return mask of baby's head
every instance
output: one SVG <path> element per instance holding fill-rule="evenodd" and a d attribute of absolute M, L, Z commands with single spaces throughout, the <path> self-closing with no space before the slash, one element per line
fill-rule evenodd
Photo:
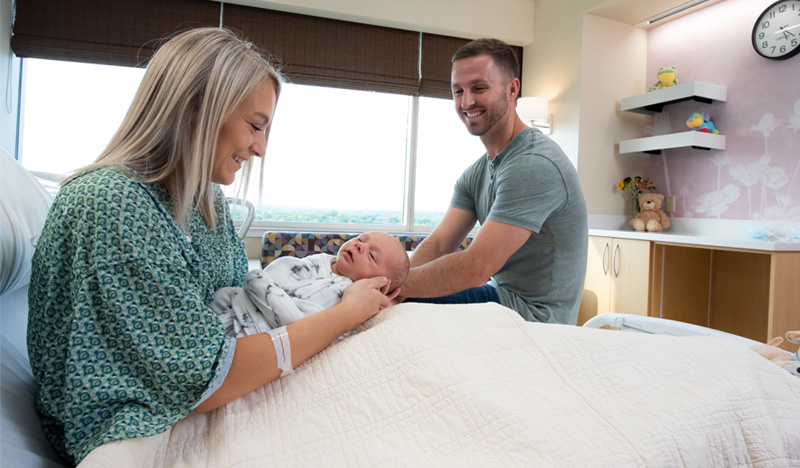
<path fill-rule="evenodd" d="M 366 232 L 344 243 L 340 248 L 336 259 L 332 265 L 333 272 L 339 275 L 347 277 L 354 281 L 379 276 L 385 276 L 391 280 L 390 290 L 400 286 L 406 279 L 409 269 L 409 258 L 402 243 L 391 235 L 383 232 Z"/>

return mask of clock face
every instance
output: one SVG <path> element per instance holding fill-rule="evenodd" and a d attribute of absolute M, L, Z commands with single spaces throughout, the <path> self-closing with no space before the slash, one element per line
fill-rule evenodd
<path fill-rule="evenodd" d="M 781 60 L 794 56 L 800 52 L 800 0 L 779 0 L 768 7 L 760 16 L 754 26 L 752 33 L 752 44 L 757 53 L 767 58 Z"/>

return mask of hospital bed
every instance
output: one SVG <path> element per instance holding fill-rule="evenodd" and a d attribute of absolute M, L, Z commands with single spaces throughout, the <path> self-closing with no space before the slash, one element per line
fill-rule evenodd
<path fill-rule="evenodd" d="M 117 467 L 474 467 L 800 466 L 800 380 L 753 352 L 749 341 L 704 328 L 643 317 L 606 314 L 582 327 L 524 322 L 516 313 L 497 304 L 455 305 L 402 304 L 385 310 L 359 328 L 358 333 L 333 345 L 282 378 L 210 413 L 192 413 L 167 432 L 152 437 L 108 443 L 89 454 L 80 467 Z M 55 467 L 66 466 L 44 440 L 33 405 L 34 388 L 25 345 L 27 290 L 32 241 L 39 233 L 51 198 L 35 179 L 7 154 L 2 154 L 0 300 L 2 339 L 0 386 L 2 390 L 1 467 Z M 624 332 L 601 329 L 610 324 Z"/>

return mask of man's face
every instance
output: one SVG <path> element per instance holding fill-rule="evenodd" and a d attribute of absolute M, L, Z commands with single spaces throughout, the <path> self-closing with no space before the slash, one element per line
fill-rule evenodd
<path fill-rule="evenodd" d="M 452 90 L 456 111 L 470 133 L 476 136 L 482 136 L 494 128 L 507 114 L 509 109 L 508 86 L 509 80 L 495 64 L 493 58 L 487 54 L 456 61 L 453 65 L 451 79 Z"/>

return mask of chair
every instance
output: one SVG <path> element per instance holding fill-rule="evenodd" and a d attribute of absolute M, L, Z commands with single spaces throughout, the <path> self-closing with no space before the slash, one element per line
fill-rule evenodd
<path fill-rule="evenodd" d="M 250 202 L 246 200 L 238 198 L 232 197 L 227 197 L 228 202 L 233 209 L 233 205 L 237 205 L 242 207 L 247 210 L 247 214 L 240 227 L 238 233 L 243 239 L 248 232 L 254 218 L 254 205 Z"/>

